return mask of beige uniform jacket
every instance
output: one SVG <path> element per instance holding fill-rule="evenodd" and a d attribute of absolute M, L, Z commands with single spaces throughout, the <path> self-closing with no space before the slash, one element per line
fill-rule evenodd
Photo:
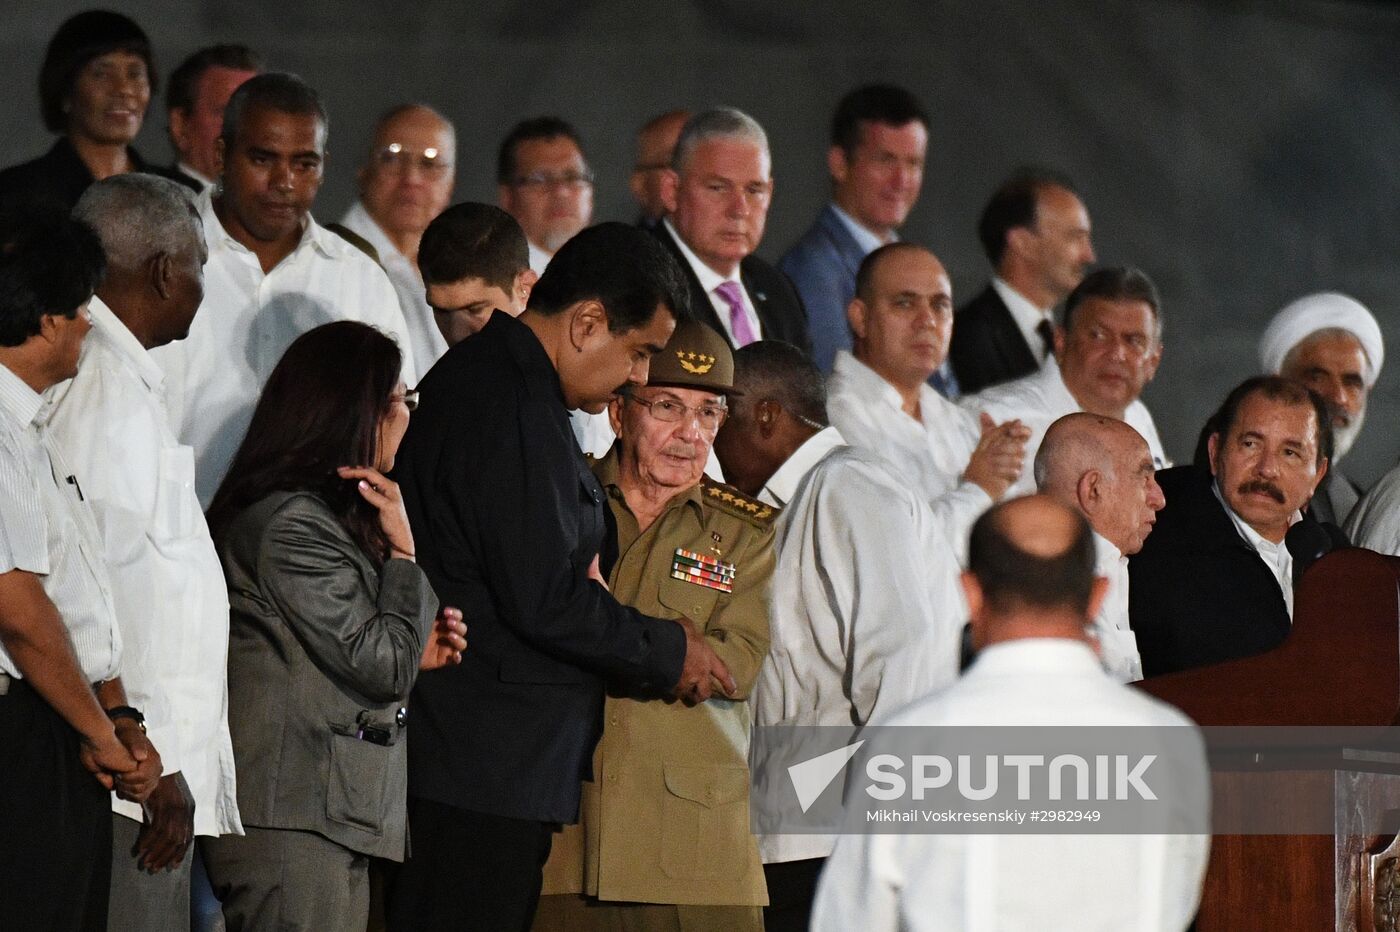
<path fill-rule="evenodd" d="M 726 663 L 738 686 L 738 699 L 717 698 L 693 707 L 662 697 L 629 697 L 610 690 L 605 706 L 604 733 L 594 754 L 593 779 L 583 784 L 580 822 L 557 835 L 544 878 L 544 894 L 587 893 L 604 900 L 695 905 L 767 905 L 767 893 L 755 839 L 750 832 L 748 754 L 752 721 L 748 698 L 769 647 L 768 597 L 775 562 L 773 521 L 778 510 L 708 479 L 675 497 L 652 525 L 641 533 L 617 485 L 616 449 L 593 466 L 618 524 L 619 556 L 608 581 L 617 600 L 659 618 L 688 618 Z M 735 567 L 731 593 L 671 576 L 678 549 L 713 558 Z"/>

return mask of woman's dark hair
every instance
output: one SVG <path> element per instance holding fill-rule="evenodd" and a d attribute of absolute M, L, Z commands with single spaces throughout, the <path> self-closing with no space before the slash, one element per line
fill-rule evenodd
<path fill-rule="evenodd" d="M 213 538 L 220 540 L 238 514 L 269 494 L 280 491 L 308 491 L 320 497 L 338 517 L 354 541 L 376 562 L 383 562 L 389 549 L 376 509 L 361 497 L 355 482 L 341 478 L 335 470 L 344 465 L 375 465 L 380 422 L 391 404 L 390 396 L 399 381 L 403 355 L 392 338 L 363 323 L 344 321 L 319 326 L 294 341 L 273 370 L 263 390 L 246 435 L 207 513 Z"/>

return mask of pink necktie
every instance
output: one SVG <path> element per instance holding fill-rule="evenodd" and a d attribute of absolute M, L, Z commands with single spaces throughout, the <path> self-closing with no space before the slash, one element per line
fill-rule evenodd
<path fill-rule="evenodd" d="M 730 308 L 730 326 L 736 348 L 745 346 L 757 340 L 745 311 L 739 283 L 731 280 L 716 286 L 714 290 Z"/>

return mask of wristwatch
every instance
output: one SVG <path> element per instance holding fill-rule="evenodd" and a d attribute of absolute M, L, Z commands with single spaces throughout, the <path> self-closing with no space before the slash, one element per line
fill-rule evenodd
<path fill-rule="evenodd" d="M 105 710 L 107 717 L 115 723 L 119 719 L 125 718 L 133 720 L 144 734 L 146 732 L 145 717 L 138 709 L 130 706 L 117 706 Z"/>

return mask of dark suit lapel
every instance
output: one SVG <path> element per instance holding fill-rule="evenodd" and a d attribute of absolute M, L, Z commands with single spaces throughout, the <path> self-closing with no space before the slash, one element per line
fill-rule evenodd
<path fill-rule="evenodd" d="M 716 312 L 708 294 L 704 289 L 677 243 L 663 224 L 659 224 L 650 230 L 673 255 L 684 273 L 689 287 L 692 314 L 695 318 L 713 329 L 728 340 L 728 335 Z"/>
<path fill-rule="evenodd" d="M 771 297 L 764 286 L 757 284 L 750 271 L 750 260 L 747 256 L 740 264 L 740 281 L 752 302 L 760 323 L 763 339 L 788 339 L 782 321 L 775 316 Z"/>
<path fill-rule="evenodd" d="M 1002 362 L 1007 369 L 1014 371 L 1034 371 L 1039 368 L 1036 355 L 1025 339 L 1015 319 L 995 289 L 989 285 L 988 290 L 992 303 L 992 313 L 997 322 L 994 330 L 996 347 Z"/>

